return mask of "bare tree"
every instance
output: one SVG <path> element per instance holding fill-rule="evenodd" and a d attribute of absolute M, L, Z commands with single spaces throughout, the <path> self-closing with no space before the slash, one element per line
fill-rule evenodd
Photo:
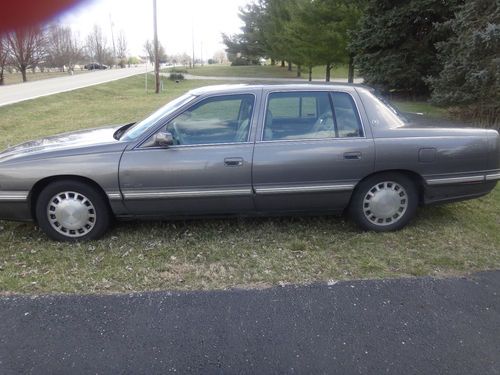
<path fill-rule="evenodd" d="M 226 54 L 223 50 L 219 50 L 214 53 L 213 60 L 215 60 L 217 63 L 222 64 L 227 60 L 227 58 Z"/>
<path fill-rule="evenodd" d="M 28 28 L 20 29 L 13 31 L 6 36 L 8 45 L 10 49 L 13 64 L 21 72 L 22 76 L 23 82 L 27 82 L 26 69 L 34 69 L 44 59 L 45 55 L 46 39 L 43 30 L 39 27 L 30 27 Z"/>
<path fill-rule="evenodd" d="M 120 31 L 117 41 L 117 55 L 119 62 L 120 67 L 124 68 L 127 63 L 127 52 L 128 48 L 127 45 L 127 41 L 123 32 L 124 31 Z"/>
<path fill-rule="evenodd" d="M 107 61 L 107 40 L 103 34 L 102 30 L 98 25 L 94 25 L 91 33 L 87 37 L 87 41 L 86 46 L 88 50 L 89 56 L 95 61 L 103 65 L 106 59 Z"/>
<path fill-rule="evenodd" d="M 74 69 L 76 62 L 82 58 L 83 49 L 70 27 L 66 27 L 55 24 L 49 27 L 47 34 L 47 62 L 49 66 L 61 68 L 64 72 L 65 65 L 70 71 Z"/>
<path fill-rule="evenodd" d="M 148 54 L 149 62 L 152 63 L 154 62 L 155 58 L 154 43 L 149 40 L 147 40 L 144 45 L 144 51 Z"/>
<path fill-rule="evenodd" d="M 0 35 L 0 85 L 4 85 L 4 72 L 8 59 L 10 51 L 9 50 L 9 46 L 7 40 L 5 36 Z"/>

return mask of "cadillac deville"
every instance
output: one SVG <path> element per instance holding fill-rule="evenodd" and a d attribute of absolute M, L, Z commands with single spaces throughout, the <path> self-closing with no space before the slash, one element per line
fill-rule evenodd
<path fill-rule="evenodd" d="M 418 126 L 408 122 L 391 106 L 375 96 L 369 89 L 358 86 L 297 84 L 293 85 L 237 85 L 206 87 L 192 91 L 173 101 L 138 123 L 67 133 L 21 144 L 0 153 L 0 218 L 8 220 L 34 220 L 47 235 L 56 240 L 69 241 L 96 239 L 105 233 L 112 219 L 176 218 L 213 215 L 254 215 L 324 213 L 347 213 L 363 230 L 388 231 L 402 229 L 414 216 L 418 206 L 476 198 L 490 193 L 500 178 L 500 135 L 494 130 Z"/>

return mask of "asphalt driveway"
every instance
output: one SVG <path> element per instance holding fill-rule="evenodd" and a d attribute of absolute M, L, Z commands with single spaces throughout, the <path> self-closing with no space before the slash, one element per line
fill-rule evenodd
<path fill-rule="evenodd" d="M 30 373 L 37 374 L 161 374 L 170 373 L 231 374 L 274 374 L 278 373 L 301 374 L 500 374 L 500 271 L 473 275 L 469 278 L 435 279 L 428 278 L 382 281 L 360 281 L 296 287 L 292 286 L 278 287 L 266 290 L 171 293 L 167 292 L 109 296 L 0 297 L 0 374 Z"/>

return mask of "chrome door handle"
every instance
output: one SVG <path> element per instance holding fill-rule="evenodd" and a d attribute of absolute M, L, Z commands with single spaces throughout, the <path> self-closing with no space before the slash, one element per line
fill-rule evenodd
<path fill-rule="evenodd" d="M 242 166 L 244 161 L 243 158 L 235 157 L 231 157 L 233 158 L 225 158 L 224 161 L 225 166 L 233 167 Z"/>
<path fill-rule="evenodd" d="M 362 153 L 360 152 L 348 152 L 343 154 L 344 158 L 344 159 L 349 160 L 360 160 L 362 157 Z"/>

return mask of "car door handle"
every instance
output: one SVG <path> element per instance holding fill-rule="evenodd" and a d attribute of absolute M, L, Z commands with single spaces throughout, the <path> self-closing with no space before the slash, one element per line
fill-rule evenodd
<path fill-rule="evenodd" d="M 232 158 L 225 158 L 224 161 L 225 166 L 233 167 L 242 166 L 244 161 L 243 158 L 238 157 L 234 157 Z"/>
<path fill-rule="evenodd" d="M 360 160 L 362 156 L 362 153 L 360 152 L 346 152 L 348 153 L 344 153 L 344 159 L 349 160 Z"/>

